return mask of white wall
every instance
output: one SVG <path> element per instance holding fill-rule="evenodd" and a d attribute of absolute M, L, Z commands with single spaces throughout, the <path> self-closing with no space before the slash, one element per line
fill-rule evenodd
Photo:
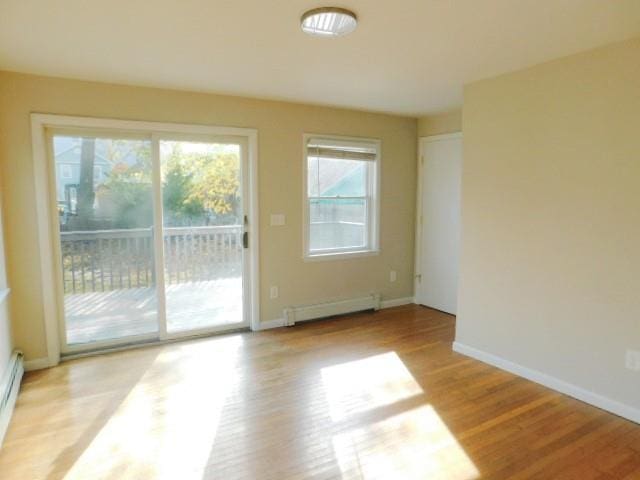
<path fill-rule="evenodd" d="M 9 362 L 12 350 L 12 345 L 8 307 L 7 301 L 4 301 L 0 306 L 0 378 L 3 377 Z"/>
<path fill-rule="evenodd" d="M 2 210 L 2 203 L 0 198 L 0 379 L 2 378 L 8 365 L 12 350 L 12 342 L 10 326 L 9 310 L 8 306 L 9 298 L 1 299 L 3 291 L 7 288 L 7 282 L 5 265 L 3 233 Z"/>
<path fill-rule="evenodd" d="M 469 85 L 465 88 L 463 118 L 464 144 L 462 196 L 462 239 L 457 341 L 527 368 L 538 371 L 631 408 L 640 409 L 640 373 L 625 369 L 625 352 L 629 347 L 640 351 L 640 38 L 628 41 Z"/>

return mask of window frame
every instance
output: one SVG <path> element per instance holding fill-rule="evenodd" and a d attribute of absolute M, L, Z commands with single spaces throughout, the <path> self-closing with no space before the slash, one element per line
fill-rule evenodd
<path fill-rule="evenodd" d="M 304 133 L 303 138 L 303 153 L 302 158 L 303 176 L 303 220 L 302 224 L 303 232 L 303 261 L 336 260 L 378 255 L 380 251 L 379 241 L 380 211 L 380 182 L 382 144 L 381 139 L 322 134 L 314 134 Z M 365 195 L 366 211 L 365 216 L 367 235 L 367 244 L 363 247 L 341 248 L 326 249 L 312 252 L 310 248 L 310 198 L 319 198 L 316 196 L 310 197 L 308 190 L 308 143 L 310 139 L 314 139 L 352 143 L 358 143 L 375 148 L 376 154 L 375 160 L 366 162 L 370 164 L 367 170 L 367 190 Z"/>

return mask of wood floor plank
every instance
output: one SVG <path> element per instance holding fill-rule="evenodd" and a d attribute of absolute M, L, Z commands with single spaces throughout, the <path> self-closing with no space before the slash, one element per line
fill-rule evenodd
<path fill-rule="evenodd" d="M 257 333 L 239 333 L 74 360 L 48 370 L 26 374 L 12 422 L 0 454 L 0 479 L 27 479 L 180 479 L 263 480 L 332 479 L 432 479 L 455 480 L 494 479 L 640 479 L 640 426 L 493 367 L 452 352 L 455 317 L 419 306 L 404 306 L 373 313 L 361 313 Z"/>

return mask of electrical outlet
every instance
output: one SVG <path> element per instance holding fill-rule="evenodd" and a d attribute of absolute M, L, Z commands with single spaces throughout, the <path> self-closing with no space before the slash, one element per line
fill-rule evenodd
<path fill-rule="evenodd" d="M 395 282 L 397 279 L 397 275 L 396 271 L 392 270 L 391 272 L 390 270 L 390 282 Z"/>
<path fill-rule="evenodd" d="M 629 349 L 626 353 L 626 368 L 633 371 L 640 371 L 640 351 L 633 350 Z"/>
<path fill-rule="evenodd" d="M 277 286 L 271 286 L 270 289 L 270 299 L 274 299 L 278 298 L 279 293 L 278 288 Z"/>

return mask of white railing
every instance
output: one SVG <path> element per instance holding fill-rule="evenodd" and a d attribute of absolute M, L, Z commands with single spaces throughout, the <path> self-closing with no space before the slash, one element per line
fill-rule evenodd
<path fill-rule="evenodd" d="M 155 280 L 153 230 L 149 229 L 133 229 L 65 232 L 61 232 L 61 242 L 64 288 L 65 293 L 85 293 L 154 286 Z M 220 226 L 164 228 L 165 283 L 169 285 L 191 281 L 211 280 L 217 278 L 239 275 L 242 267 L 242 227 L 238 225 Z"/>

